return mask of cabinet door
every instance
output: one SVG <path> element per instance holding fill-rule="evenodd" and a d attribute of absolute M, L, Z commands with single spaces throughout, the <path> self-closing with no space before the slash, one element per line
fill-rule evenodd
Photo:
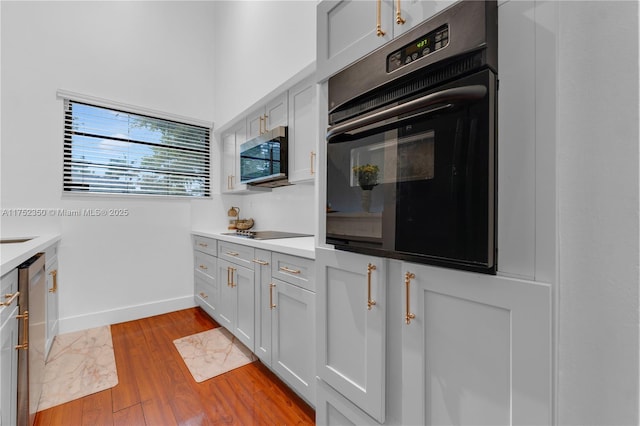
<path fill-rule="evenodd" d="M 381 6 L 381 29 L 385 32 L 384 36 L 377 36 L 377 2 L 373 0 L 354 1 L 344 0 L 324 0 L 317 5 L 317 81 L 321 81 L 326 79 L 348 65 L 389 41 L 393 36 L 392 20 L 393 16 L 393 8 L 390 2 L 383 2 Z"/>
<path fill-rule="evenodd" d="M 288 97 L 287 92 L 285 92 L 266 104 L 265 111 L 266 117 L 265 132 L 279 126 L 288 126 Z"/>
<path fill-rule="evenodd" d="M 310 78 L 296 85 L 289 90 L 289 145 L 289 182 L 297 182 L 314 180 L 316 167 L 315 162 L 316 158 L 317 126 L 316 85 L 314 79 Z"/>
<path fill-rule="evenodd" d="M 18 308 L 16 305 L 9 314 L 6 321 L 0 326 L 0 425 L 17 425 L 17 373 L 18 351 L 14 348 L 18 343 L 18 323 L 16 317 L 18 313 Z M 0 309 L 10 309 L 8 307 Z"/>
<path fill-rule="evenodd" d="M 381 423 L 385 420 L 385 339 L 386 298 L 385 291 L 386 261 L 376 257 L 325 249 L 316 249 L 316 266 L 318 273 L 317 299 L 318 321 L 317 335 L 318 354 L 317 371 L 319 377 L 330 385 L 361 409 Z"/>
<path fill-rule="evenodd" d="M 262 134 L 265 130 L 265 110 L 264 106 L 262 106 L 248 114 L 246 118 L 246 140 L 252 139 Z"/>
<path fill-rule="evenodd" d="M 220 283 L 220 302 L 218 308 L 220 324 L 230 331 L 244 344 L 253 352 L 254 348 L 254 281 L 253 270 L 218 259 L 218 280 Z"/>
<path fill-rule="evenodd" d="M 272 323 L 271 319 L 272 315 L 273 293 L 271 286 L 271 253 L 268 251 L 256 249 L 254 260 L 256 264 L 254 271 L 254 276 L 256 288 L 255 311 L 255 353 L 265 365 L 271 366 L 271 359 L 272 351 L 271 347 Z"/>
<path fill-rule="evenodd" d="M 272 369 L 312 405 L 315 401 L 315 306 L 315 297 L 314 293 L 291 284 L 273 279 L 273 296 L 275 306 L 272 311 Z"/>
<path fill-rule="evenodd" d="M 242 122 L 237 125 L 222 135 L 223 154 L 222 157 L 223 165 L 222 163 L 223 175 L 221 185 L 221 192 L 231 192 L 245 190 L 247 185 L 241 185 L 239 173 L 240 168 L 239 163 L 239 145 L 246 140 L 245 122 Z"/>
<path fill-rule="evenodd" d="M 550 424 L 551 355 L 550 290 L 548 286 L 536 283 L 403 263 L 403 277 L 396 277 L 400 282 L 391 286 L 402 292 L 402 317 L 397 319 L 404 322 L 402 334 L 402 412 L 404 424 L 454 425 L 503 424 Z M 407 309 L 414 317 L 406 319 Z"/>
<path fill-rule="evenodd" d="M 56 255 L 52 259 L 48 259 L 46 269 L 46 285 L 47 289 L 46 302 L 46 318 L 47 324 L 46 331 L 45 354 L 45 360 L 54 338 L 58 334 L 59 322 L 59 297 L 58 288 L 59 284 L 58 267 L 58 260 Z"/>

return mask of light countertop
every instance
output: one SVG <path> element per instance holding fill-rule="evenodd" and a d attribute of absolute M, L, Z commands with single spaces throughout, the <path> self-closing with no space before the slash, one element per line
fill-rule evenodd
<path fill-rule="evenodd" d="M 26 242 L 5 244 L 0 244 L 0 275 L 6 274 L 37 253 L 42 252 L 47 248 L 54 244 L 61 239 L 61 234 L 45 234 L 34 237 L 28 236 L 21 236 L 17 237 L 9 236 L 3 236 L 2 239 L 14 239 L 34 238 Z"/>
<path fill-rule="evenodd" d="M 286 238 L 263 240 L 257 240 L 229 235 L 223 235 L 224 232 L 229 232 L 229 230 L 210 230 L 194 229 L 191 234 L 206 237 L 213 238 L 217 240 L 225 241 L 244 245 L 257 248 L 311 259 L 315 259 L 315 236 L 304 237 Z"/>

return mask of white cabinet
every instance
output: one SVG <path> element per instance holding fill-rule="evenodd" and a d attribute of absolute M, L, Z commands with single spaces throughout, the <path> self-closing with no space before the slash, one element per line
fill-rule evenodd
<path fill-rule="evenodd" d="M 246 129 L 247 131 L 246 140 L 252 139 L 278 126 L 287 126 L 288 120 L 288 99 L 286 91 L 264 105 L 257 108 L 247 115 L 246 120 Z"/>
<path fill-rule="evenodd" d="M 542 284 L 413 264 L 403 262 L 401 279 L 402 303 L 398 321 L 403 321 L 402 334 L 402 423 L 407 424 L 469 425 L 486 424 L 551 424 L 551 302 L 549 286 Z"/>
<path fill-rule="evenodd" d="M 316 415 L 316 425 L 339 426 L 346 426 L 350 425 L 357 426 L 369 425 L 376 426 L 380 424 L 370 417 L 356 406 L 352 402 L 341 395 L 320 379 L 318 377 L 317 382 Z"/>
<path fill-rule="evenodd" d="M 3 304 L 0 308 L 0 425 L 17 425 L 17 374 L 18 352 L 15 347 L 18 345 L 18 299 L 16 294 L 18 290 L 17 283 L 17 270 L 13 270 L 0 278 L 0 289 L 2 298 L 0 300 Z M 4 295 L 12 295 L 7 297 Z"/>
<path fill-rule="evenodd" d="M 273 279 L 273 297 L 272 320 L 272 361 L 271 368 L 286 382 L 310 403 L 315 405 L 315 325 L 315 293 L 287 282 Z"/>
<path fill-rule="evenodd" d="M 46 296 L 46 323 L 45 358 L 49 351 L 55 337 L 58 333 L 59 327 L 59 285 L 58 258 L 57 254 L 58 248 L 57 244 L 48 248 L 45 252 L 45 258 L 46 262 L 45 267 L 47 295 Z"/>
<path fill-rule="evenodd" d="M 373 0 L 354 1 L 344 0 L 324 0 L 317 5 L 317 81 L 322 81 L 399 35 L 405 32 L 426 19 L 455 2 L 448 0 L 384 0 L 380 2 Z M 398 21 L 398 11 L 401 19 Z"/>
<path fill-rule="evenodd" d="M 271 366 L 272 358 L 272 316 L 273 294 L 271 272 L 271 252 L 264 250 L 256 249 L 254 263 L 256 264 L 254 270 L 254 278 L 256 286 L 255 301 L 255 348 L 254 352 L 265 365 Z"/>
<path fill-rule="evenodd" d="M 254 276 L 254 271 L 249 268 L 218 258 L 218 280 L 220 284 L 220 303 L 218 308 L 219 322 L 230 331 L 246 346 L 253 352 L 254 348 L 254 295 L 255 291 Z"/>
<path fill-rule="evenodd" d="M 240 144 L 246 141 L 246 131 L 244 119 L 232 127 L 221 135 L 222 151 L 222 164 L 223 176 L 221 184 L 221 191 L 226 193 L 246 190 L 246 185 L 240 184 L 240 173 L 239 150 Z"/>
<path fill-rule="evenodd" d="M 197 236 L 193 236 L 194 250 L 194 301 L 213 318 L 219 320 L 217 309 L 219 305 L 219 289 L 217 277 L 217 241 L 213 239 Z"/>
<path fill-rule="evenodd" d="M 289 162 L 288 166 L 289 182 L 296 183 L 314 180 L 317 168 L 316 161 L 318 126 L 317 119 L 317 101 L 315 78 L 308 78 L 289 89 L 288 94 L 289 117 L 288 140 L 288 146 L 289 150 L 288 157 Z"/>
<path fill-rule="evenodd" d="M 316 249 L 316 256 L 319 285 L 317 291 L 317 342 L 318 350 L 317 371 L 319 377 L 369 415 L 381 423 L 385 421 L 385 399 L 386 289 L 386 260 L 380 258 L 339 251 L 323 249 Z"/>

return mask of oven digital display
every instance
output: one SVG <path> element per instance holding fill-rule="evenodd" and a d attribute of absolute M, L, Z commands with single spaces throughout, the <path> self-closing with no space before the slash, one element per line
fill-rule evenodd
<path fill-rule="evenodd" d="M 415 61 L 447 46 L 449 41 L 449 26 L 446 24 L 427 34 L 387 56 L 387 72 L 392 72 Z"/>

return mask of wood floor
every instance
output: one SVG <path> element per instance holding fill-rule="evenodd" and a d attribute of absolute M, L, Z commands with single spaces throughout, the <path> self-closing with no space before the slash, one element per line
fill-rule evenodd
<path fill-rule="evenodd" d="M 119 383 L 113 388 L 39 412 L 35 420 L 35 426 L 124 425 L 128 426 L 147 425 L 212 425 L 225 424 L 248 425 L 290 425 L 314 424 L 315 412 L 283 383 L 266 367 L 257 361 L 200 383 L 195 382 L 173 344 L 175 339 L 217 327 L 217 323 L 198 307 L 167 314 L 119 324 L 111 326 Z"/>

